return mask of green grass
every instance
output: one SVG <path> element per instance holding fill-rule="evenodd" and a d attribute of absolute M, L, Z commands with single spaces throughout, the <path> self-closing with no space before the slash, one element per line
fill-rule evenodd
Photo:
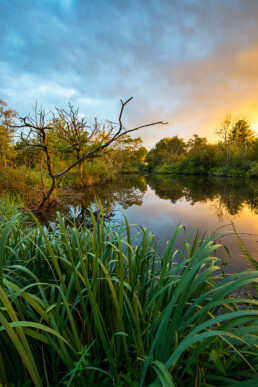
<path fill-rule="evenodd" d="M 45 230 L 33 215 L 34 227 L 26 221 L 25 215 L 4 216 L 0 230 L 0 382 L 4 385 L 23 385 L 30 382 L 36 386 L 114 386 L 246 386 L 255 386 L 258 382 L 258 300 L 232 297 L 241 287 L 257 285 L 258 279 L 256 270 L 223 277 L 216 254 L 220 246 L 213 243 L 214 237 L 200 241 L 198 233 L 192 245 L 186 240 L 180 251 L 175 250 L 175 241 L 179 234 L 186 232 L 180 224 L 160 254 L 155 237 L 144 228 L 139 228 L 139 234 L 132 237 L 127 218 L 122 226 L 116 227 L 104 224 L 100 211 L 97 217 L 92 216 L 92 227 L 69 225 L 58 215 L 59 227 L 53 232 Z"/>

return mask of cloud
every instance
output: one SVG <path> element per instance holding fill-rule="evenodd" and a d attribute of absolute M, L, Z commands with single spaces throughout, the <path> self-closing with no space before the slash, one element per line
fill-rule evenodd
<path fill-rule="evenodd" d="M 2 0 L 0 18 L 1 27 L 0 38 L 0 96 L 22 114 L 26 114 L 37 99 L 40 104 L 52 109 L 56 105 L 63 107 L 70 101 L 79 106 L 82 113 L 90 117 L 117 119 L 120 107 L 120 98 L 125 99 L 133 95 L 134 99 L 125 111 L 124 120 L 129 127 L 162 119 L 170 122 L 167 127 L 146 129 L 140 133 L 147 145 L 151 146 L 163 136 L 180 135 L 188 139 L 194 132 L 213 138 L 214 128 L 227 112 L 248 115 L 254 123 L 258 122 L 258 31 L 257 27 L 258 5 L 257 0 L 227 0 L 220 2 L 213 0 L 204 2 L 199 0 L 175 1 L 120 1 L 116 0 L 87 2 L 80 0 L 34 0 Z"/>

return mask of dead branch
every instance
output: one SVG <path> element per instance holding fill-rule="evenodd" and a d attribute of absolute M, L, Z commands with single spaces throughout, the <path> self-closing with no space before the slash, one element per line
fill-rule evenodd
<path fill-rule="evenodd" d="M 35 119 L 29 115 L 26 117 L 20 117 L 21 125 L 13 125 L 14 128 L 25 128 L 29 129 L 27 136 L 21 131 L 21 140 L 30 147 L 37 148 L 45 153 L 45 159 L 47 166 L 49 175 L 52 180 L 52 184 L 47 194 L 44 189 L 42 201 L 35 212 L 42 211 L 56 188 L 60 183 L 63 176 L 78 165 L 81 166 L 84 161 L 90 159 L 104 155 L 109 151 L 102 152 L 113 143 L 119 140 L 120 138 L 140 129 L 157 125 L 166 125 L 168 122 L 158 121 L 143 125 L 130 129 L 126 129 L 123 124 L 122 120 L 125 107 L 134 97 L 131 97 L 124 102 L 121 100 L 121 107 L 119 115 L 118 123 L 108 121 L 108 131 L 106 132 L 105 126 L 100 127 L 96 119 L 93 128 L 88 127 L 84 118 L 80 119 L 78 115 L 79 109 L 74 110 L 73 106 L 69 104 L 70 111 L 56 108 L 59 117 L 53 116 L 52 121 L 45 122 L 47 115 L 43 109 L 38 113 L 36 104 L 35 109 Z M 57 173 L 53 173 L 52 156 L 53 150 L 48 141 L 48 134 L 50 130 L 55 130 L 56 124 L 60 138 L 76 150 L 71 152 L 77 157 L 77 160 L 64 170 Z M 84 154 L 81 154 L 84 145 L 91 145 L 98 142 L 94 148 Z M 91 133 L 84 132 L 85 128 L 91 128 Z M 70 135 L 75 133 L 75 138 L 71 139 Z M 60 125 L 62 121 L 65 125 Z"/>

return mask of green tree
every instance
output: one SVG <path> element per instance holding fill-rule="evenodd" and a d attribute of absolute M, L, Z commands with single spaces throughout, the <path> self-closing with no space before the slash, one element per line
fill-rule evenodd
<path fill-rule="evenodd" d="M 35 149 L 31 147 L 23 141 L 17 141 L 14 146 L 15 156 L 15 161 L 17 165 L 24 165 L 26 169 L 33 168 L 37 165 L 40 159 L 40 155 L 38 153 Z"/>
<path fill-rule="evenodd" d="M 84 153 L 90 150 L 90 147 L 97 142 L 104 133 L 105 129 L 101 130 L 96 118 L 93 130 L 89 133 L 90 126 L 88 126 L 85 117 L 80 117 L 79 112 L 79 108 L 75 109 L 69 102 L 68 110 L 56 108 L 58 115 L 53 117 L 53 130 L 51 133 L 52 139 L 52 143 L 55 144 L 55 148 L 62 154 L 72 155 L 79 162 L 78 165 L 80 175 L 82 179 L 83 167 L 83 161 L 79 161 Z M 95 137 L 98 136 L 98 139 Z"/>
<path fill-rule="evenodd" d="M 255 133 L 251 130 L 250 125 L 246 120 L 242 119 L 241 119 L 236 122 L 236 123 L 232 125 L 232 129 L 230 135 L 230 140 L 233 146 L 244 149 L 247 149 L 250 144 L 254 141 L 255 137 Z"/>
<path fill-rule="evenodd" d="M 191 139 L 187 142 L 187 148 L 190 150 L 194 150 L 199 148 L 199 147 L 207 144 L 207 139 L 203 137 L 201 137 L 197 134 L 195 133 Z"/>
<path fill-rule="evenodd" d="M 179 138 L 177 137 L 179 136 L 175 136 L 171 138 L 164 138 L 157 143 L 153 149 L 149 152 L 147 156 L 146 161 L 148 161 L 150 165 L 154 166 L 154 167 L 170 161 L 174 156 L 179 156 L 185 154 L 186 150 L 186 145 L 183 139 Z"/>
<path fill-rule="evenodd" d="M 254 141 L 252 143 L 250 149 L 250 157 L 253 161 L 257 161 L 258 163 L 258 137 L 256 137 Z"/>
<path fill-rule="evenodd" d="M 13 146 L 12 148 L 13 140 L 14 130 L 11 126 L 13 122 L 13 120 L 17 113 L 13 110 L 11 110 L 5 102 L 1 99 L 0 100 L 0 150 L 1 148 L 0 162 L 6 169 L 8 161 L 11 157 L 13 154 Z"/>
<path fill-rule="evenodd" d="M 106 160 L 109 165 L 112 164 L 115 168 L 120 170 L 125 169 L 125 170 L 131 167 L 137 166 L 143 163 L 145 159 L 147 153 L 147 149 L 142 145 L 143 143 L 141 137 L 133 138 L 129 135 L 125 135 L 113 144 L 109 153 Z"/>

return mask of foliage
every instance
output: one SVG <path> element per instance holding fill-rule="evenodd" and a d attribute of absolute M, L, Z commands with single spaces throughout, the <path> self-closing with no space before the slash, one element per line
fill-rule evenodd
<path fill-rule="evenodd" d="M 0 146 L 1 150 L 0 163 L 2 167 L 0 171 L 0 190 L 22 195 L 26 205 L 35 210 L 43 209 L 50 204 L 50 195 L 53 205 L 65 186 L 80 187 L 103 183 L 121 173 L 129 174 L 150 171 L 161 174 L 211 175 L 237 177 L 257 178 L 258 146 L 258 141 L 246 119 L 235 120 L 230 116 L 226 117 L 217 131 L 221 141 L 216 144 L 209 144 L 207 139 L 196 134 L 186 142 L 177 136 L 161 139 L 148 153 L 140 137 L 132 138 L 129 133 L 120 134 L 109 145 L 106 151 L 97 147 L 110 141 L 111 131 L 117 124 L 108 121 L 106 125 L 100 125 L 96 119 L 91 129 L 84 118 L 80 115 L 78 110 L 69 105 L 67 111 L 63 109 L 57 109 L 56 114 L 46 118 L 44 111 L 36 112 L 35 120 L 28 121 L 28 117 L 24 119 L 28 127 L 34 130 L 34 134 L 27 131 L 14 143 L 14 135 L 18 136 L 18 131 L 14 134 L 13 121 L 16 113 L 7 106 L 5 102 L 0 99 Z M 92 151 L 87 161 L 80 162 L 80 158 Z M 30 134 L 30 142 L 25 134 Z M 94 153 L 97 148 L 99 152 Z"/>
<path fill-rule="evenodd" d="M 113 177 L 115 173 L 127 173 L 138 172 L 139 166 L 143 164 L 147 151 L 139 137 L 133 139 L 130 134 L 142 127 L 146 127 L 165 123 L 157 122 L 126 130 L 122 122 L 122 117 L 125 107 L 133 98 L 129 98 L 126 102 L 121 101 L 121 109 L 118 122 L 106 121 L 106 124 L 101 124 L 95 119 L 94 124 L 90 126 L 86 123 L 86 118 L 81 116 L 78 109 L 69 104 L 67 110 L 56 108 L 56 113 L 49 114 L 42 108 L 38 109 L 36 103 L 34 116 L 19 117 L 19 124 L 13 122 L 16 113 L 7 107 L 6 103 L 0 99 L 0 145 L 1 153 L 0 161 L 8 171 L 0 172 L 1 189 L 5 187 L 11 192 L 16 191 L 29 193 L 28 206 L 32 203 L 37 204 L 33 212 L 42 212 L 52 203 L 58 187 L 68 184 L 74 186 L 84 186 L 99 183 Z M 17 174 L 16 168 L 25 170 L 25 174 L 15 188 L 12 177 Z M 13 144 L 13 133 L 19 139 Z M 73 172 L 77 165 L 79 172 Z M 32 187 L 32 181 L 36 184 Z M 27 176 L 31 174 L 31 179 Z"/>
<path fill-rule="evenodd" d="M 121 169 L 120 173 L 125 174 L 130 174 L 139 173 L 139 169 L 137 167 L 133 166 L 129 167 L 131 166 L 127 167 L 123 167 L 125 168 Z"/>
<path fill-rule="evenodd" d="M 23 197 L 24 204 L 29 206 L 34 204 L 40 200 L 42 196 L 42 186 L 41 177 L 37 170 L 31 168 L 27 168 L 23 164 L 22 166 L 12 167 L 11 166 L 6 169 L 3 169 L 0 174 L 0 193 L 6 192 L 12 195 L 12 194 L 19 195 Z M 45 170 L 44 175 L 45 183 L 48 188 L 52 184 Z"/>
<path fill-rule="evenodd" d="M 227 166 L 224 166 L 222 167 L 215 168 L 210 171 L 211 174 L 215 176 L 221 176 L 238 177 L 245 177 L 246 173 L 239 168 Z"/>
<path fill-rule="evenodd" d="M 13 154 L 13 150 L 12 146 L 14 130 L 10 127 L 16 114 L 16 112 L 8 108 L 7 104 L 0 98 L 0 151 L 1 149 L 0 156 L 0 166 L 1 166 L 6 168 L 9 161 L 12 158 Z"/>
<path fill-rule="evenodd" d="M 140 136 L 134 139 L 128 135 L 116 142 L 112 148 L 112 152 L 109 152 L 108 158 L 111 164 L 122 173 L 130 173 L 130 170 L 139 171 L 139 167 L 144 161 L 147 153 L 147 149 L 142 145 L 142 140 Z"/>
<path fill-rule="evenodd" d="M 258 141 L 255 137 L 254 132 L 250 129 L 250 125 L 244 120 L 240 120 L 235 123 L 229 117 L 223 121 L 220 128 L 217 132 L 223 141 L 216 144 L 209 144 L 206 138 L 199 137 L 196 133 L 186 144 L 180 139 L 176 137 L 163 139 L 156 144 L 154 148 L 149 151 L 146 158 L 151 169 L 156 173 L 165 173 L 203 175 L 233 176 L 240 177 L 257 177 L 254 161 L 257 161 L 258 147 Z M 177 143 L 181 140 L 180 145 L 178 145 L 178 153 L 171 147 L 167 144 Z"/>
<path fill-rule="evenodd" d="M 258 162 L 255 162 L 251 163 L 249 172 L 248 173 L 249 177 L 251 177 L 258 178 Z"/>
<path fill-rule="evenodd" d="M 114 174 L 112 170 L 108 168 L 108 165 L 101 159 L 91 162 L 87 163 L 81 173 L 77 171 L 73 171 L 68 174 L 63 180 L 62 184 L 71 187 L 81 187 L 88 186 L 101 183 L 109 179 L 109 180 L 113 178 Z"/>
<path fill-rule="evenodd" d="M 206 240 L 200 240 L 200 233 L 197 234 L 191 246 L 187 239 L 179 252 L 174 249 L 175 240 L 185 229 L 179 225 L 161 253 L 155 245 L 155 237 L 142 227 L 133 237 L 127 221 L 120 227 L 105 225 L 100 210 L 95 217 L 92 213 L 92 227 L 66 225 L 58 214 L 59 226 L 55 231 L 44 230 L 34 215 L 34 228 L 24 216 L 16 216 L 2 225 L 0 243 L 0 321 L 0 380 L 2 384 L 23 384 L 29 379 L 36 385 L 110 386 L 135 385 L 191 386 L 202 385 L 218 386 L 233 385 L 241 381 L 248 381 L 250 385 L 257 382 L 258 360 L 258 301 L 234 296 L 241 287 L 258 283 L 257 270 L 222 277 L 216 252 L 221 247 L 213 242 L 216 235 Z"/>
<path fill-rule="evenodd" d="M 172 158 L 170 157 L 179 156 L 185 153 L 186 149 L 186 145 L 183 139 L 179 138 L 175 136 L 171 138 L 164 138 L 158 142 L 155 146 L 155 148 L 150 151 L 147 155 L 146 160 L 152 166 L 160 165 L 161 164 L 166 163 Z"/>
<path fill-rule="evenodd" d="M 20 198 L 16 196 L 7 195 L 0 198 L 0 230 L 5 227 L 6 223 L 12 219 L 13 217 L 19 213 L 18 205 L 22 207 L 22 202 Z M 1 231 L 0 231 L 0 235 L 1 235 Z"/>
<path fill-rule="evenodd" d="M 165 164 L 161 166 L 157 166 L 154 170 L 155 173 L 168 174 L 172 173 L 176 170 L 172 166 L 168 164 Z"/>
<path fill-rule="evenodd" d="M 230 134 L 230 142 L 235 146 L 239 148 L 245 148 L 255 139 L 254 132 L 251 130 L 250 125 L 246 120 L 242 119 L 241 119 L 234 123 Z"/>

